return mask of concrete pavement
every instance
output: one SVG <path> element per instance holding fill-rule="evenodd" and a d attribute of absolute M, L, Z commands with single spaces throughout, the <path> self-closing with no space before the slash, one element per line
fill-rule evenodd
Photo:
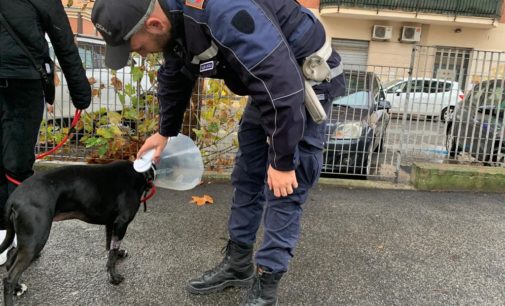
<path fill-rule="evenodd" d="M 314 189 L 305 208 L 302 236 L 291 265 L 291 270 L 282 280 L 279 296 L 282 305 L 497 305 L 505 303 L 505 196 L 498 194 L 427 192 L 403 190 L 343 188 L 321 184 Z M 222 257 L 219 251 L 225 245 L 227 237 L 226 225 L 232 188 L 228 182 L 207 182 L 191 191 L 178 192 L 159 189 L 157 194 L 148 204 L 147 214 L 141 210 L 129 228 L 123 245 L 131 255 L 118 265 L 118 271 L 127 278 L 123 284 L 115 286 L 108 283 L 105 265 L 107 257 L 103 227 L 76 221 L 54 223 L 51 235 L 41 257 L 24 274 L 21 281 L 29 287 L 25 295 L 17 299 L 18 305 L 237 305 L 246 291 L 234 289 L 208 296 L 192 296 L 185 291 L 186 280 L 217 264 Z M 211 195 L 216 203 L 200 207 L 189 203 L 191 195 Z"/>

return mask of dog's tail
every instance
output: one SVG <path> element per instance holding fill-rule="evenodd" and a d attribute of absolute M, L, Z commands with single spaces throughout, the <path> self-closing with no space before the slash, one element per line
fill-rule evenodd
<path fill-rule="evenodd" d="M 14 225 L 12 219 L 12 214 L 11 205 L 10 201 L 7 201 L 4 218 L 4 223 L 6 227 L 7 230 L 6 235 L 3 241 L 0 246 L 0 254 L 4 252 L 12 243 L 14 239 L 15 235 Z"/>

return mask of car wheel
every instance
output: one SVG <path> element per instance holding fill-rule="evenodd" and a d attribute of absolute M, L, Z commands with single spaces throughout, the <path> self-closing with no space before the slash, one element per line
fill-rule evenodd
<path fill-rule="evenodd" d="M 449 131 L 446 135 L 446 148 L 448 153 L 450 157 L 456 157 L 458 152 L 457 148 L 456 147 L 456 138 L 452 134 L 449 127 Z"/>
<path fill-rule="evenodd" d="M 454 108 L 453 106 L 449 106 L 449 107 L 443 109 L 440 116 L 442 122 L 445 123 L 449 121 L 451 117 L 453 112 L 454 112 Z"/>

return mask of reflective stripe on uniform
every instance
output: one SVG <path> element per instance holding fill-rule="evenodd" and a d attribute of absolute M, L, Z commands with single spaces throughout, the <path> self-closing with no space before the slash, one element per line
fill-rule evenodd
<path fill-rule="evenodd" d="M 191 62 L 193 64 L 198 64 L 202 61 L 205 61 L 210 59 L 216 56 L 218 52 L 218 48 L 216 44 L 212 41 L 211 42 L 211 46 L 206 50 L 198 55 L 194 56 Z"/>

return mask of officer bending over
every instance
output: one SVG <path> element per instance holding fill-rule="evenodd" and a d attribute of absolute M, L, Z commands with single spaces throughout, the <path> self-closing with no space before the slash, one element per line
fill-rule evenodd
<path fill-rule="evenodd" d="M 333 99 L 343 94 L 345 88 L 339 56 L 331 48 L 322 25 L 311 12 L 292 0 L 259 0 L 249 1 L 203 0 L 96 0 L 92 14 L 92 21 L 107 42 L 106 63 L 110 68 L 119 69 L 126 65 L 130 52 L 137 52 L 144 56 L 150 53 L 164 52 L 165 63 L 158 72 L 160 113 L 160 130 L 147 139 L 139 151 L 138 156 L 155 147 L 157 160 L 169 137 L 178 134 L 197 77 L 222 78 L 230 89 L 237 94 L 250 96 L 239 127 L 239 147 L 232 175 L 234 190 L 228 226 L 230 238 L 222 262 L 198 278 L 189 281 L 187 289 L 192 293 L 203 294 L 220 291 L 229 286 L 250 287 L 244 305 L 275 305 L 277 301 L 277 287 L 282 275 L 286 272 L 299 236 L 302 207 L 308 196 L 308 191 L 318 179 L 321 170 L 325 126 L 321 111 L 310 116 L 303 101 L 309 100 L 328 112 Z M 264 237 L 255 255 L 256 270 L 253 263 L 253 247 L 263 213 Z"/>

